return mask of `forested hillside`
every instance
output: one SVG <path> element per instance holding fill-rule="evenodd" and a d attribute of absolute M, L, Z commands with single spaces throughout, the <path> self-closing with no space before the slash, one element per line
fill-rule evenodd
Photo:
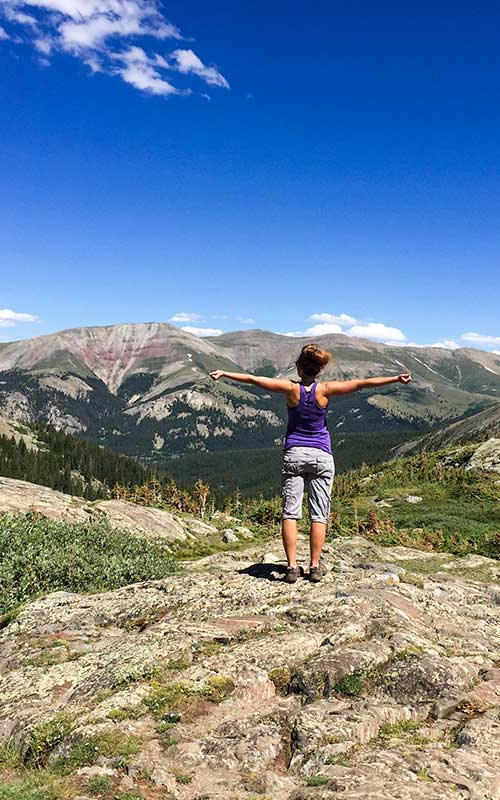
<path fill-rule="evenodd" d="M 17 440 L 12 436 L 0 435 L 0 475 L 25 480 L 89 499 L 107 498 L 116 483 L 129 487 L 144 483 L 151 479 L 153 472 L 132 459 L 120 455 L 108 449 L 83 439 L 56 430 L 52 427 L 41 423 L 34 423 L 30 427 L 33 433 L 34 446 L 28 448 L 23 437 Z"/>

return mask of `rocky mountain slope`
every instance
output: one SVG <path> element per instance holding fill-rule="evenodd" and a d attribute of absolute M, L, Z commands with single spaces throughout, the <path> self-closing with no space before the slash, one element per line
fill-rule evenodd
<path fill-rule="evenodd" d="M 32 430 L 27 426 L 1 415 L 0 416 L 0 435 L 10 439 L 14 439 L 16 443 L 23 442 L 29 450 L 38 450 L 38 445 L 36 436 Z"/>
<path fill-rule="evenodd" d="M 323 798 L 345 800 L 433 800 L 450 799 L 498 800 L 500 793 L 500 634 L 498 623 L 500 570 L 498 562 L 472 555 L 457 558 L 398 547 L 384 548 L 358 537 L 335 539 L 324 553 L 330 570 L 319 586 L 302 579 L 292 586 L 282 583 L 281 543 L 208 557 L 185 565 L 184 573 L 89 596 L 58 592 L 28 604 L 0 634 L 0 735 L 9 742 L 2 779 L 8 797 L 33 797 L 37 786 L 56 798 L 160 798 L 236 800 L 260 796 L 280 800 Z M 300 558 L 306 559 L 306 541 L 300 541 Z"/>
<path fill-rule="evenodd" d="M 459 445 L 464 445 L 470 443 L 482 442 L 489 438 L 500 438 L 500 403 L 457 422 L 453 423 L 403 445 L 395 450 L 394 456 L 408 455 L 426 450 L 438 450 Z"/>
<path fill-rule="evenodd" d="M 210 369 L 253 370 L 270 375 L 294 375 L 294 361 L 305 340 L 256 330 L 200 339 L 163 322 L 74 329 L 19 342 L 0 344 L 0 410 L 10 418 L 20 421 L 41 419 L 67 431 L 79 432 L 128 454 L 156 461 L 195 451 L 271 447 L 282 441 L 285 408 L 281 399 L 250 387 L 245 388 L 222 381 L 215 385 L 208 377 Z M 332 406 L 330 425 L 336 434 L 425 429 L 439 422 L 456 419 L 488 407 L 497 401 L 500 388 L 500 356 L 472 349 L 449 351 L 438 348 L 413 348 L 395 347 L 340 335 L 326 335 L 317 340 L 337 356 L 326 374 L 327 379 L 411 371 L 415 381 L 408 387 L 389 387 L 376 393 L 362 392 L 355 397 L 339 398 Z"/>

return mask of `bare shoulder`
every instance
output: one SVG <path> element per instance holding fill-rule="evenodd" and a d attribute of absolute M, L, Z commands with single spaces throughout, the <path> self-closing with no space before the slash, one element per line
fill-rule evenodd
<path fill-rule="evenodd" d="M 316 401 L 319 405 L 325 408 L 328 406 L 329 398 L 328 389 L 327 391 L 328 383 L 326 382 L 318 382 L 316 388 L 315 395 Z"/>

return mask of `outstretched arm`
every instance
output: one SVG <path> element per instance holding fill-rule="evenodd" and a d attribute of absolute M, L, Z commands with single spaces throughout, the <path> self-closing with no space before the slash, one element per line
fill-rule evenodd
<path fill-rule="evenodd" d="M 376 377 L 358 380 L 342 381 L 332 381 L 325 383 L 327 396 L 348 394 L 366 388 L 377 388 L 389 384 L 398 382 L 407 385 L 411 380 L 411 375 L 406 373 L 397 376 L 387 377 Z"/>
<path fill-rule="evenodd" d="M 209 375 L 216 381 L 223 377 L 242 383 L 248 383 L 254 385 L 272 392 L 281 392 L 285 393 L 291 390 L 292 386 L 292 381 L 287 379 L 277 379 L 243 373 L 234 373 L 221 370 L 214 370 Z"/>

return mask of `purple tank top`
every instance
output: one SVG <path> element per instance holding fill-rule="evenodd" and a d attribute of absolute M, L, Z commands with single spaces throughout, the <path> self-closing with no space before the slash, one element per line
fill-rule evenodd
<path fill-rule="evenodd" d="M 317 404 L 315 398 L 317 384 L 315 381 L 308 392 L 300 383 L 300 399 L 298 405 L 294 407 L 288 407 L 288 424 L 284 447 L 285 450 L 295 446 L 306 446 L 318 448 L 332 454 L 330 435 L 326 422 L 326 408 L 320 408 Z"/>

